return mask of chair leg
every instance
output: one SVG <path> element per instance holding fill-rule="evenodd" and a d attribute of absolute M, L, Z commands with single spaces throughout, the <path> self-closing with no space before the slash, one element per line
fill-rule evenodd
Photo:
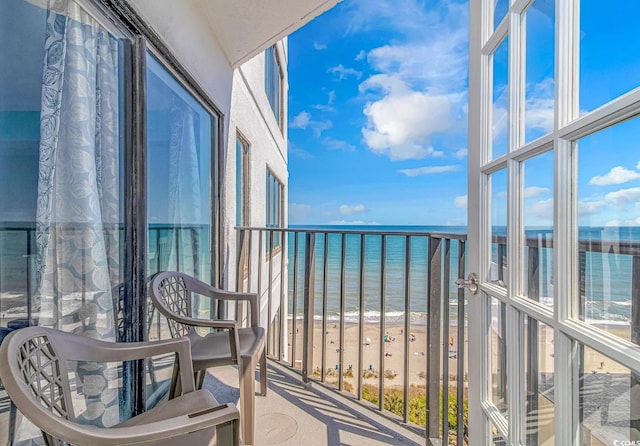
<path fill-rule="evenodd" d="M 239 421 L 236 419 L 218 426 L 216 429 L 216 445 L 229 445 L 238 446 L 240 443 L 240 436 Z"/>
<path fill-rule="evenodd" d="M 267 395 L 267 364 L 266 345 L 260 357 L 260 388 L 262 397 Z"/>
<path fill-rule="evenodd" d="M 245 445 L 254 445 L 255 402 L 255 361 L 251 358 L 242 358 L 239 365 L 240 377 L 240 400 L 242 416 L 241 416 L 243 439 Z"/>
<path fill-rule="evenodd" d="M 203 369 L 198 371 L 194 373 L 195 377 L 195 386 L 196 390 L 198 390 L 202 389 L 202 388 L 206 374 L 206 369 Z"/>
<path fill-rule="evenodd" d="M 15 405 L 11 399 L 10 404 L 10 411 L 8 431 L 8 444 L 13 445 L 15 434 L 17 418 L 17 409 Z"/>

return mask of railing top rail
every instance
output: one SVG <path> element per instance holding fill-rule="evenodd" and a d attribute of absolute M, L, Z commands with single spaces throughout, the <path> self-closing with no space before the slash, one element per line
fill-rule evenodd
<path fill-rule="evenodd" d="M 308 228 L 278 228 L 256 227 L 245 227 L 237 226 L 235 230 L 241 230 L 264 231 L 301 233 L 338 234 L 370 235 L 402 236 L 428 237 L 446 239 L 463 240 L 467 240 L 467 234 L 463 233 L 447 233 L 439 232 L 417 231 L 374 230 L 340 229 Z"/>

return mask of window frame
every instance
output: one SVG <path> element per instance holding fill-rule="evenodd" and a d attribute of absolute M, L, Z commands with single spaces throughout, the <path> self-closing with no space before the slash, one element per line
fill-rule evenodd
<path fill-rule="evenodd" d="M 279 128 L 282 132 L 283 122 L 283 106 L 283 93 L 284 75 L 277 45 L 276 43 L 265 50 L 265 93 Z"/>
<path fill-rule="evenodd" d="M 283 228 L 283 216 L 284 185 L 275 174 L 272 169 L 267 166 L 266 170 L 265 183 L 266 188 L 265 193 L 265 227 L 268 229 L 278 229 Z M 267 258 L 276 254 L 282 249 L 282 234 L 278 231 L 274 231 L 273 241 L 270 240 L 269 232 L 267 232 L 266 247 Z"/>

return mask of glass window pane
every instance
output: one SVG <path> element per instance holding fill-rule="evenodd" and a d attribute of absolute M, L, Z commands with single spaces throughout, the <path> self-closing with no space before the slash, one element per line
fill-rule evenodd
<path fill-rule="evenodd" d="M 211 197 L 210 193 L 212 144 L 215 118 L 202 107 L 155 58 L 149 55 L 147 59 L 147 168 L 148 174 L 149 275 L 161 270 L 172 269 L 185 272 L 207 282 L 211 280 L 211 256 L 210 235 L 212 231 L 210 219 L 211 211 Z"/>
<path fill-rule="evenodd" d="M 490 329 L 491 343 L 490 347 L 491 353 L 491 400 L 502 414 L 506 417 L 508 416 L 507 374 L 506 326 L 506 305 L 497 299 L 492 297 L 490 300 L 491 304 L 491 314 Z"/>
<path fill-rule="evenodd" d="M 553 445 L 555 433 L 554 428 L 555 417 L 554 398 L 554 336 L 552 328 L 530 317 L 525 317 L 525 325 L 524 329 L 525 337 L 524 362 L 525 370 L 525 382 L 526 446 Z"/>
<path fill-rule="evenodd" d="M 580 444 L 592 444 L 612 445 L 625 444 L 632 445 L 640 443 L 640 427 L 638 423 L 640 419 L 640 375 L 615 361 L 582 344 L 578 344 L 578 349 L 580 360 L 577 371 L 579 391 L 579 398 L 577 402 L 579 410 L 579 428 Z"/>
<path fill-rule="evenodd" d="M 65 12 L 54 12 L 22 0 L 4 0 L 0 5 L 0 164 L 0 325 L 15 328 L 36 323 L 78 333 L 91 332 L 92 337 L 114 340 L 116 317 L 113 304 L 118 298 L 117 286 L 123 279 L 123 190 L 122 186 L 123 146 L 123 49 L 122 36 L 112 29 L 106 29 L 78 4 L 70 0 Z M 101 92 L 100 101 L 95 101 L 97 91 Z"/>
<path fill-rule="evenodd" d="M 640 272 L 640 205 L 640 170 L 638 136 L 640 129 L 640 118 L 634 118 L 581 139 L 575 144 L 578 161 L 577 195 L 579 216 L 578 277 L 579 300 L 575 317 L 589 324 L 606 330 L 625 339 L 630 339 L 632 328 L 637 330 L 639 321 L 632 321 L 632 317 L 640 301 L 638 279 Z"/>
<path fill-rule="evenodd" d="M 492 248 L 491 257 L 491 263 L 488 269 L 489 273 L 487 280 L 504 287 L 507 286 L 507 187 L 507 170 L 503 169 L 491 175 L 490 179 L 491 185 L 491 220 L 492 224 L 491 235 L 491 244 Z"/>
<path fill-rule="evenodd" d="M 494 6 L 494 28 L 497 28 L 502 20 L 506 15 L 509 8 L 509 0 L 493 0 Z"/>
<path fill-rule="evenodd" d="M 525 114 L 525 128 L 524 143 L 529 142 L 552 131 L 554 123 L 554 55 L 555 17 L 555 6 L 553 0 L 536 0 L 526 11 L 523 17 L 523 26 L 526 31 L 525 38 L 526 45 L 525 98 L 524 108 Z"/>
<path fill-rule="evenodd" d="M 244 226 L 245 223 L 243 218 L 244 194 L 244 150 L 242 141 L 238 138 L 236 141 L 236 225 L 240 226 Z"/>
<path fill-rule="evenodd" d="M 554 186 L 553 177 L 554 173 L 553 150 L 523 162 L 522 172 L 523 176 L 523 215 L 524 239 L 521 264 L 525 267 L 522 272 L 523 282 L 523 288 L 521 294 L 552 308 L 554 303 L 553 272 L 553 221 L 554 211 L 553 192 Z"/>
<path fill-rule="evenodd" d="M 592 110 L 640 85 L 640 60 L 635 42 L 640 41 L 640 27 L 637 26 L 636 19 L 640 14 L 640 1 L 614 0 L 606 2 L 606 8 L 600 0 L 580 0 L 580 7 L 580 100 L 579 107 L 581 114 Z"/>
<path fill-rule="evenodd" d="M 509 94 L 508 77 L 508 38 L 505 38 L 493 54 L 492 113 L 492 129 L 491 158 L 495 159 L 507 153 L 508 143 L 508 98 Z"/>

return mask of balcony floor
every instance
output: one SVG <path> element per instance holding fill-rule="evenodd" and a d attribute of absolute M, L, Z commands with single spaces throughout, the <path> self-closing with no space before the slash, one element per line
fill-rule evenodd
<path fill-rule="evenodd" d="M 337 445 L 423 445 L 425 440 L 415 433 L 375 413 L 352 402 L 347 398 L 336 394 L 317 384 L 310 387 L 305 387 L 298 376 L 280 365 L 268 363 L 268 388 L 267 397 L 256 396 L 256 446 L 269 445 L 302 445 L 306 446 Z M 231 367 L 212 368 L 203 385 L 211 391 L 219 402 L 233 402 L 237 404 L 239 397 L 237 369 Z M 8 431 L 8 400 L 4 391 L 0 391 L 0 445 L 6 444 Z M 24 445 L 31 442 L 19 442 Z"/>
<path fill-rule="evenodd" d="M 268 363 L 268 388 L 267 397 L 256 396 L 256 446 L 267 445 L 303 445 L 307 446 L 336 445 L 423 445 L 426 441 L 415 433 L 395 423 L 332 392 L 317 384 L 307 388 L 303 385 L 299 376 L 276 364 Z M 205 381 L 205 387 L 209 389 L 220 402 L 237 402 L 239 398 L 237 369 L 230 367 L 210 368 L 210 374 Z"/>

